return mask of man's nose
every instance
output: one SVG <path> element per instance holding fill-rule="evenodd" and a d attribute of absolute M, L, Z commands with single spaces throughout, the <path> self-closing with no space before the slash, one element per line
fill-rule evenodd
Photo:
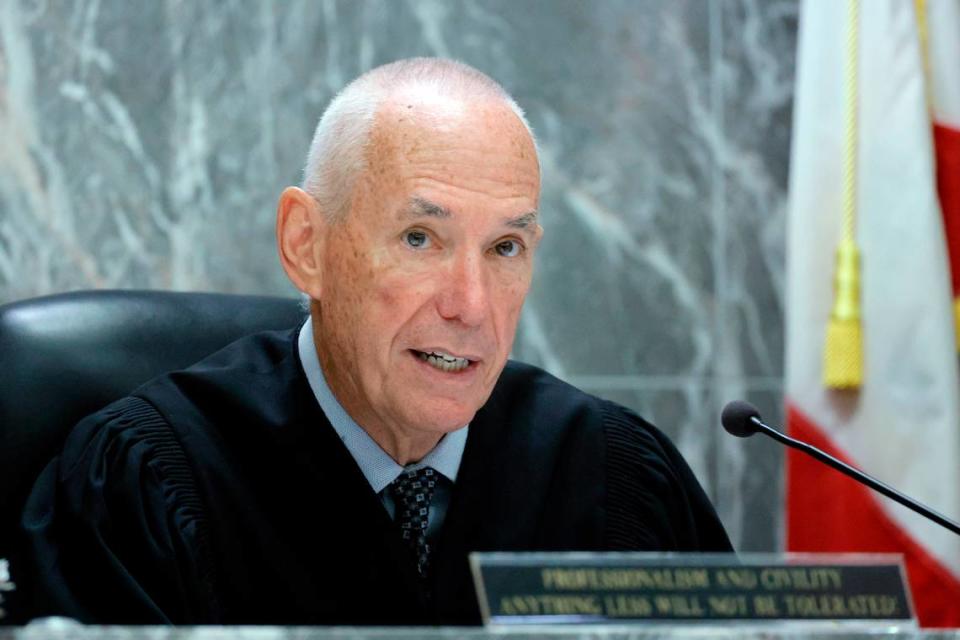
<path fill-rule="evenodd" d="M 452 257 L 447 270 L 441 274 L 440 292 L 437 301 L 438 312 L 444 319 L 457 320 L 468 326 L 477 326 L 485 319 L 489 309 L 489 285 L 483 257 L 476 255 L 462 255 Z"/>

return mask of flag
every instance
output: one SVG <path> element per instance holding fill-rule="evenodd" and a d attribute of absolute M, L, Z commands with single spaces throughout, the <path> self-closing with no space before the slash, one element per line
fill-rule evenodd
<path fill-rule="evenodd" d="M 919 9 L 926 12 L 925 19 L 924 50 L 929 82 L 928 97 L 932 111 L 938 192 L 943 216 L 951 268 L 956 332 L 960 337 L 960 0 L 936 0 Z"/>
<path fill-rule="evenodd" d="M 855 237 L 860 256 L 859 297 L 862 379 L 858 387 L 837 392 L 824 386 L 824 341 L 834 299 L 835 254 L 842 232 L 844 145 L 852 123 L 844 117 L 850 77 L 845 63 L 851 45 L 851 18 L 842 2 L 804 0 L 801 9 L 788 213 L 786 322 L 786 409 L 788 432 L 900 489 L 956 521 L 960 515 L 960 384 L 948 237 L 940 198 L 957 213 L 957 146 L 956 110 L 935 125 L 931 116 L 958 102 L 958 0 L 928 3 L 885 0 L 863 1 L 858 20 L 859 55 L 857 61 Z M 795 552 L 903 552 L 920 624 L 927 626 L 960 626 L 960 537 L 792 449 L 787 456 L 787 549 Z"/>

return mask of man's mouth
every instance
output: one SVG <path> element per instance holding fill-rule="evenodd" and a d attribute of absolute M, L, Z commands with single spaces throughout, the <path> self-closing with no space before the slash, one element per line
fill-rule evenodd
<path fill-rule="evenodd" d="M 465 357 L 461 357 L 442 351 L 435 350 L 427 351 L 420 351 L 411 349 L 414 355 L 435 368 L 448 372 L 458 372 L 463 370 L 470 366 L 473 361 Z"/>

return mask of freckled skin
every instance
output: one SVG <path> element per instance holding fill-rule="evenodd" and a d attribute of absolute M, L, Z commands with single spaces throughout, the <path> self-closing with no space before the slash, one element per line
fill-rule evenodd
<path fill-rule="evenodd" d="M 415 96 L 386 103 L 377 116 L 371 138 L 368 169 L 357 181 L 352 208 L 344 222 L 327 227 L 321 266 L 323 285 L 314 324 L 318 354 L 332 391 L 351 416 L 400 464 L 421 459 L 445 433 L 467 424 L 489 396 L 510 352 L 520 311 L 532 278 L 533 254 L 543 230 L 535 222 L 522 231 L 504 222 L 538 209 L 539 175 L 534 146 L 519 120 L 506 106 L 494 101 L 465 103 L 452 100 L 419 100 Z M 442 373 L 423 364 L 409 351 L 433 348 L 478 360 L 466 374 Z M 420 198 L 450 211 L 449 218 L 403 216 L 412 198 Z M 524 248 L 515 257 L 497 253 L 506 239 Z M 412 247 L 409 231 L 423 233 L 424 246 Z"/>

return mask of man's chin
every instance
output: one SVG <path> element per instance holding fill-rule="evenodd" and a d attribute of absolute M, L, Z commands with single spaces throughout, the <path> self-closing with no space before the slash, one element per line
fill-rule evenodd
<path fill-rule="evenodd" d="M 439 403 L 439 406 L 420 405 L 414 415 L 408 416 L 408 423 L 418 430 L 441 434 L 449 433 L 469 424 L 477 413 L 477 408 L 470 406 L 452 406 L 447 403 Z"/>

